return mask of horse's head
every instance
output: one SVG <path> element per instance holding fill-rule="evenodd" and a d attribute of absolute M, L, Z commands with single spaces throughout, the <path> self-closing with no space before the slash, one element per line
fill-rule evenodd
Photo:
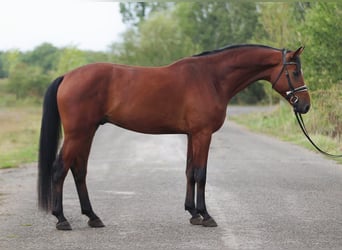
<path fill-rule="evenodd" d="M 304 114 L 308 112 L 310 108 L 310 97 L 306 86 L 304 82 L 303 74 L 301 68 L 300 58 L 299 57 L 305 47 L 299 47 L 296 51 L 292 51 L 282 50 L 282 61 L 276 69 L 275 71 L 280 73 L 274 73 L 272 79 L 272 87 L 285 98 L 287 99 L 289 103 L 293 106 L 295 112 L 299 113 Z"/>

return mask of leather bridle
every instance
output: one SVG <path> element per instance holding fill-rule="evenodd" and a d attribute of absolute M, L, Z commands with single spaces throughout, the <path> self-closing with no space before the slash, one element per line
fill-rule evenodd
<path fill-rule="evenodd" d="M 307 91 L 308 91 L 308 89 L 306 85 L 301 86 L 296 88 L 294 88 L 286 66 L 289 65 L 296 65 L 299 72 L 300 68 L 297 62 L 287 62 L 286 59 L 287 50 L 283 48 L 282 53 L 283 66 L 275 81 L 272 86 L 272 88 L 274 88 L 284 71 L 287 79 L 289 88 L 290 90 L 285 92 L 286 97 L 292 105 L 295 105 L 299 100 L 299 99 L 296 95 L 296 93 Z M 337 155 L 328 153 L 316 145 L 310 137 L 304 123 L 304 121 L 301 114 L 294 108 L 294 112 L 298 123 L 302 131 L 311 144 L 321 153 L 325 155 L 330 157 L 337 158 L 342 157 L 342 155 Z"/>
<path fill-rule="evenodd" d="M 299 66 L 297 62 L 287 62 L 286 59 L 287 50 L 283 48 L 282 52 L 282 56 L 283 66 L 275 81 L 272 86 L 273 89 L 282 75 L 284 71 L 288 82 L 289 89 L 290 90 L 285 92 L 285 96 L 288 101 L 293 105 L 297 103 L 299 99 L 295 94 L 301 92 L 308 91 L 308 89 L 306 85 L 305 85 L 295 88 L 294 87 L 291 81 L 287 67 L 289 65 L 296 65 L 297 67 L 298 72 L 300 71 Z"/>

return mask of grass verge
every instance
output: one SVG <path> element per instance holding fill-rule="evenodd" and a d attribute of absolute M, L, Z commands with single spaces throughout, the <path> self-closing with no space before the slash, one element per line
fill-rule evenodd
<path fill-rule="evenodd" d="M 14 107 L 8 107 L 0 106 L 0 168 L 9 168 L 16 167 L 23 163 L 32 162 L 37 161 L 38 141 L 40 124 L 41 114 L 41 106 L 30 104 L 26 105 L 22 103 Z"/>
<path fill-rule="evenodd" d="M 238 123 L 243 125 L 255 132 L 267 134 L 278 138 L 284 141 L 287 141 L 317 152 L 304 135 L 299 126 L 291 108 L 288 104 L 282 103 L 272 112 L 254 113 L 232 117 L 232 119 Z M 313 109 L 307 114 L 303 116 L 311 137 L 316 144 L 324 150 L 332 154 L 342 154 L 342 144 L 339 137 L 334 137 L 322 134 L 319 128 L 320 126 L 317 122 L 320 115 L 318 110 Z M 334 158 L 337 162 L 342 163 L 342 158 Z M 314 130 L 314 126 L 319 129 Z M 324 126 L 323 122 L 322 126 Z"/>

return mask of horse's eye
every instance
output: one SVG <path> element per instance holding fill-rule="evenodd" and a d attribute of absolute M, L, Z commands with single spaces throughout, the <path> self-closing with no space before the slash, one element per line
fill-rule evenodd
<path fill-rule="evenodd" d="M 298 71 L 294 71 L 293 74 L 294 77 L 298 77 L 299 74 Z"/>

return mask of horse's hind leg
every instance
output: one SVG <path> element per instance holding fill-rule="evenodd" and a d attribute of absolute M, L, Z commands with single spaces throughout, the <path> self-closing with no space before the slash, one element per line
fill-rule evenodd
<path fill-rule="evenodd" d="M 61 151 L 53 165 L 52 186 L 52 193 L 53 201 L 52 214 L 56 216 L 58 220 L 56 227 L 59 230 L 71 230 L 71 227 L 69 223 L 64 216 L 63 209 L 62 199 L 63 193 L 63 186 L 65 178 L 69 169 L 64 163 L 62 158 L 62 153 L 63 149 Z"/>
<path fill-rule="evenodd" d="M 88 216 L 90 220 L 89 220 L 88 224 L 93 227 L 103 227 L 104 225 L 93 211 L 90 202 L 86 185 L 87 163 L 91 144 L 95 129 L 87 133 L 75 133 L 71 136 L 65 133 L 65 137 L 62 150 L 55 164 L 53 183 L 53 196 L 54 198 L 53 213 L 57 218 L 58 220 L 56 228 L 60 230 L 71 230 L 71 226 L 65 218 L 63 213 L 62 196 L 64 180 L 70 167 L 71 168 L 75 182 L 80 201 L 82 213 Z"/>
<path fill-rule="evenodd" d="M 80 158 L 81 161 L 71 167 L 71 171 L 72 171 L 76 186 L 80 202 L 82 214 L 85 214 L 89 219 L 88 224 L 90 227 L 94 227 L 96 228 L 100 227 L 104 227 L 104 225 L 100 219 L 94 212 L 91 205 L 88 193 L 86 184 L 87 164 L 87 159 L 88 157 L 84 158 Z"/>
<path fill-rule="evenodd" d="M 91 205 L 88 193 L 86 182 L 87 166 L 92 140 L 95 133 L 96 129 L 94 129 L 86 133 L 84 131 L 75 136 L 74 134 L 72 138 L 77 138 L 72 141 L 69 146 L 72 153 L 71 159 L 73 159 L 70 167 L 73 175 L 76 186 L 77 192 L 79 197 L 81 208 L 81 213 L 89 217 L 88 225 L 92 227 L 104 227 L 104 225 L 98 216 L 94 212 Z"/>

